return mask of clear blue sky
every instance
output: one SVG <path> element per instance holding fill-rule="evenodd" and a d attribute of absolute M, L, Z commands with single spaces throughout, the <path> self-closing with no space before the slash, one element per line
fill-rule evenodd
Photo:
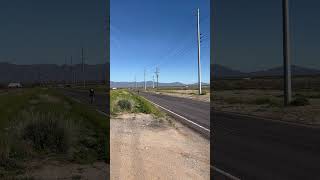
<path fill-rule="evenodd" d="M 81 56 L 81 47 L 84 47 L 86 59 L 86 63 L 93 64 L 97 64 L 106 63 L 106 30 L 105 32 L 107 5 L 106 0 L 56 0 L 52 1 L 34 0 L 6 0 L 0 2 L 0 62 L 7 62 L 19 64 L 64 64 L 66 56 L 73 56 L 73 63 L 81 63 L 80 54 Z"/>
<path fill-rule="evenodd" d="M 282 65 L 282 0 L 262 0 L 258 1 L 250 0 L 213 0 L 214 11 L 214 30 L 213 41 L 214 39 L 213 63 L 221 64 L 232 68 L 247 72 L 260 70 Z M 290 16 L 292 63 L 301 66 L 320 69 L 320 20 L 320 0 L 289 0 L 290 12 Z"/>
<path fill-rule="evenodd" d="M 210 55 L 209 51 L 210 45 L 210 0 L 138 0 L 134 1 L 130 0 L 110 0 L 110 22 L 111 26 L 110 39 L 111 52 L 110 59 L 110 67 L 111 81 L 134 81 L 135 74 L 138 81 L 143 81 L 143 74 L 144 68 L 147 68 L 146 80 L 151 80 L 157 64 L 160 70 L 159 82 L 174 82 L 193 83 L 197 82 L 197 48 L 196 25 L 196 10 L 200 7 L 200 26 L 203 37 L 203 41 L 201 47 L 201 61 L 203 82 L 209 82 L 210 78 Z"/>

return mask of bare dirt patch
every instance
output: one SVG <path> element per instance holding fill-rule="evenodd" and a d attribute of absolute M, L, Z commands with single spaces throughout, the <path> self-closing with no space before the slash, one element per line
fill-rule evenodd
<path fill-rule="evenodd" d="M 43 161 L 34 161 L 29 163 L 30 165 L 26 172 L 22 177 L 31 177 L 37 180 L 55 180 L 59 179 L 72 180 L 78 179 L 79 180 L 106 180 L 109 175 L 109 167 L 106 163 L 102 162 L 96 162 L 92 164 L 85 165 L 66 162 L 62 162 L 50 160 Z M 41 168 L 37 167 L 41 165 Z"/>
<path fill-rule="evenodd" d="M 217 110 L 237 113 L 253 115 L 266 118 L 279 120 L 300 123 L 305 124 L 309 124 L 320 125 L 320 98 L 310 92 L 304 93 L 303 91 L 294 93 L 297 94 L 305 94 L 305 96 L 311 96 L 307 98 L 310 102 L 310 105 L 298 106 L 292 106 L 284 107 L 282 99 L 282 92 L 278 90 L 263 90 L 251 89 L 249 90 L 234 90 L 214 91 L 212 104 L 213 108 Z"/>
<path fill-rule="evenodd" d="M 209 102 L 210 102 L 210 94 L 209 92 L 205 92 L 207 93 L 203 95 L 198 95 L 198 90 L 160 90 L 157 92 L 152 92 L 158 94 L 162 94 L 172 96 L 178 97 L 187 98 L 200 101 Z"/>
<path fill-rule="evenodd" d="M 177 122 L 171 123 L 165 119 L 158 119 L 151 115 L 143 114 L 123 114 L 111 119 L 110 124 L 110 140 L 111 144 L 110 149 L 111 165 L 110 169 L 111 179 L 124 179 L 128 180 L 135 179 L 139 180 L 148 179 L 206 179 L 210 179 L 210 145 L 209 141 L 205 139 L 195 132 Z"/>

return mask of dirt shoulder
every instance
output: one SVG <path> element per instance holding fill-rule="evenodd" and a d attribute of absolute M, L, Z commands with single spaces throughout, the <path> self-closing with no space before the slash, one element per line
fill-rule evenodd
<path fill-rule="evenodd" d="M 157 92 L 153 91 L 149 91 L 153 93 L 166 95 L 178 97 L 191 99 L 206 102 L 210 102 L 210 92 L 206 92 L 206 94 L 202 95 L 197 95 L 198 91 L 196 90 L 160 90 Z"/>
<path fill-rule="evenodd" d="M 135 179 L 139 180 L 148 179 L 175 179 L 179 176 L 179 179 L 210 179 L 210 142 L 195 132 L 184 126 L 182 124 L 171 119 L 167 120 L 168 117 L 156 118 L 151 115 L 139 113 L 140 114 L 122 114 L 112 118 L 110 122 L 110 145 L 111 168 L 110 166 L 111 179 Z"/>
<path fill-rule="evenodd" d="M 302 124 L 315 125 L 320 125 L 320 99 L 317 92 L 309 91 L 299 91 L 294 94 L 294 99 L 301 95 L 308 100 L 309 104 L 304 105 L 300 106 L 291 105 L 286 107 L 283 106 L 283 99 L 282 92 L 278 90 L 256 90 L 253 89 L 249 90 L 236 90 L 214 91 L 213 96 L 212 107 L 218 111 L 222 111 L 245 114 L 257 116 L 265 118 L 298 123 Z"/>
<path fill-rule="evenodd" d="M 29 162 L 29 167 L 26 172 L 21 178 L 21 179 L 29 177 L 30 179 L 41 180 L 54 180 L 58 179 L 71 180 L 83 180 L 81 179 L 88 180 L 104 180 L 108 179 L 109 175 L 109 165 L 104 162 L 97 162 L 90 164 L 80 164 L 60 161 L 50 160 L 38 160 L 36 161 Z"/>

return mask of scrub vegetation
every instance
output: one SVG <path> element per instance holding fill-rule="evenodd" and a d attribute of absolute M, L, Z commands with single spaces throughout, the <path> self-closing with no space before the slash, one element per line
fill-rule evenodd
<path fill-rule="evenodd" d="M 111 102 L 110 101 L 111 107 L 111 115 L 115 115 L 123 112 L 132 113 L 139 113 L 152 114 L 156 116 L 164 116 L 164 112 L 163 114 L 159 109 L 143 98 L 131 92 L 124 90 L 113 90 L 112 89 L 110 98 Z"/>
<path fill-rule="evenodd" d="M 284 106 L 283 97 L 283 89 L 282 91 L 283 82 L 281 78 L 275 77 L 266 77 L 247 79 L 226 79 L 214 80 L 212 83 L 214 91 L 212 93 L 212 107 L 217 110 L 238 113 L 253 115 L 274 119 L 299 123 L 305 124 L 320 125 L 320 76 L 301 76 L 292 78 L 292 103 L 288 106 Z"/>
<path fill-rule="evenodd" d="M 109 124 L 105 117 L 89 107 L 85 105 L 75 102 L 60 94 L 53 89 L 46 89 L 35 88 L 31 89 L 25 89 L 22 91 L 9 93 L 8 95 L 0 96 L 0 113 L 1 117 L 0 122 L 0 179 L 13 178 L 24 173 L 30 161 L 37 161 L 37 159 L 48 159 L 82 164 L 86 164 L 101 161 L 109 161 L 109 136 L 108 138 Z"/>

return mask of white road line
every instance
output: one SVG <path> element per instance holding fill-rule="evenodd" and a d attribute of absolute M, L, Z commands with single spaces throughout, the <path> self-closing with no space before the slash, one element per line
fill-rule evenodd
<path fill-rule="evenodd" d="M 209 132 L 210 132 L 210 130 L 192 121 L 174 112 L 159 105 L 143 97 L 144 99 L 153 104 L 171 113 L 189 122 Z"/>
<path fill-rule="evenodd" d="M 214 170 L 220 173 L 229 178 L 233 180 L 241 180 L 241 179 L 234 176 L 220 169 L 213 166 L 212 166 Z"/>
<path fill-rule="evenodd" d="M 103 115 L 108 116 L 106 113 L 97 109 L 96 110 L 97 112 Z"/>
<path fill-rule="evenodd" d="M 309 128 L 318 129 L 320 128 L 320 126 L 317 125 L 317 126 L 314 125 L 302 124 L 297 123 L 288 121 L 279 120 L 268 118 L 266 118 L 258 116 L 247 114 L 238 113 L 234 112 L 231 112 L 219 110 L 220 111 L 216 110 L 215 111 L 219 113 L 224 113 L 224 114 L 237 116 L 249 118 L 257 119 L 265 121 L 276 122 L 289 125 L 294 125 L 296 126 Z"/>

